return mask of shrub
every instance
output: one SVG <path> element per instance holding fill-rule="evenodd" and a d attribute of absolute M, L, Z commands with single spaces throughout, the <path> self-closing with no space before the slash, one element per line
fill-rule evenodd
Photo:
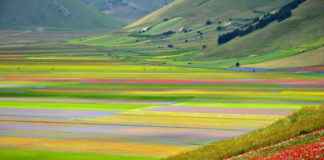
<path fill-rule="evenodd" d="M 207 20 L 206 23 L 206 25 L 211 25 L 212 24 L 211 20 Z"/>

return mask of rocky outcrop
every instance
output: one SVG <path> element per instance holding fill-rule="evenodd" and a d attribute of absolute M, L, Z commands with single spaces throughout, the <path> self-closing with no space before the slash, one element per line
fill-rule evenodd
<path fill-rule="evenodd" d="M 59 13 L 65 16 L 71 16 L 71 13 L 66 7 L 56 0 L 48 0 L 48 6 L 51 5 L 52 5 L 56 8 Z"/>

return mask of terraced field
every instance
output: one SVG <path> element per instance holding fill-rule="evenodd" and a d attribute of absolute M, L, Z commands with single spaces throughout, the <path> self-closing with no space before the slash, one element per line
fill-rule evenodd
<path fill-rule="evenodd" d="M 95 159 L 99 156 L 104 155 L 103 159 L 160 159 L 188 151 L 212 142 L 238 136 L 268 125 L 281 118 L 306 106 L 315 106 L 324 104 L 324 79 L 322 75 L 312 74 L 322 72 L 313 68 L 304 68 L 303 72 L 298 71 L 262 72 L 251 72 L 224 70 L 183 66 L 159 65 L 107 56 L 102 51 L 93 51 L 90 57 L 84 52 L 69 50 L 64 51 L 52 50 L 42 51 L 4 51 L 0 53 L 0 153 L 6 157 L 37 159 L 45 155 L 58 158 L 67 159 L 74 159 L 78 157 L 85 159 Z M 141 50 L 142 55 L 151 52 Z M 147 58 L 155 59 L 155 55 Z M 34 52 L 27 55 L 26 52 Z"/>

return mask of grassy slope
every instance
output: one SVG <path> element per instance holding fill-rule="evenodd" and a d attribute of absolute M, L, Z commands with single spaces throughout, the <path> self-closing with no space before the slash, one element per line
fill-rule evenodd
<path fill-rule="evenodd" d="M 189 160 L 202 159 L 206 160 L 211 159 L 215 160 L 222 159 L 236 155 L 265 146 L 271 145 L 279 142 L 282 140 L 290 138 L 295 137 L 303 133 L 311 132 L 324 127 L 324 107 L 310 108 L 305 108 L 291 115 L 286 118 L 282 119 L 271 125 L 267 127 L 236 138 L 234 138 L 216 142 L 205 146 L 194 151 L 189 152 L 185 153 L 175 156 L 167 158 L 169 160 Z"/>
<path fill-rule="evenodd" d="M 55 5 L 54 1 L 32 0 L 2 0 L 0 3 L 0 26 L 7 27 L 14 27 L 21 28 L 28 27 L 45 26 L 51 28 L 72 28 L 91 29 L 96 28 L 117 29 L 123 26 L 125 23 L 120 20 L 109 15 L 107 15 L 95 9 L 90 7 L 78 0 L 58 0 L 57 2 L 66 8 L 69 12 L 65 12 L 62 8 Z"/>
<path fill-rule="evenodd" d="M 279 23 L 275 22 L 263 29 L 254 32 L 246 36 L 239 38 L 237 38 L 221 46 L 217 46 L 216 44 L 204 51 L 205 55 L 203 59 L 215 58 L 220 56 L 223 57 L 230 57 L 245 56 L 257 54 L 267 53 L 279 50 L 288 50 L 298 48 L 303 48 L 310 49 L 324 44 L 323 38 L 324 34 L 324 14 L 322 7 L 324 5 L 324 1 L 318 0 L 308 0 L 293 11 L 293 16 Z"/>
<path fill-rule="evenodd" d="M 103 0 L 81 0 L 84 2 L 94 8 L 96 8 L 100 10 L 110 14 L 116 17 L 120 18 L 129 22 L 133 22 L 146 15 L 174 1 L 175 0 L 122 0 L 124 1 L 116 0 L 109 0 L 111 1 Z"/>
<path fill-rule="evenodd" d="M 263 55 L 261 56 L 247 59 L 241 62 L 241 65 L 258 63 L 266 61 L 271 61 L 292 56 L 300 53 L 304 50 L 307 51 L 321 47 L 324 43 L 324 31 L 320 28 L 324 27 L 324 23 L 322 8 L 323 2 L 319 0 L 308 0 L 293 11 L 293 16 L 279 23 L 274 22 L 262 29 L 256 31 L 243 37 L 237 38 L 221 46 L 217 45 L 217 37 L 224 32 L 230 31 L 249 22 L 238 18 L 249 18 L 262 17 L 262 14 L 257 14 L 252 12 L 253 10 L 264 11 L 272 11 L 291 1 L 269 1 L 265 0 L 254 2 L 223 0 L 199 0 L 195 1 L 189 0 L 177 0 L 169 5 L 149 15 L 126 27 L 126 32 L 136 32 L 143 28 L 151 26 L 153 30 L 164 24 L 163 19 L 170 19 L 179 17 L 183 19 L 174 24 L 154 30 L 154 34 L 170 31 L 176 31 L 174 35 L 167 37 L 160 41 L 151 37 L 147 38 L 153 40 L 148 44 L 142 46 L 156 44 L 161 46 L 169 44 L 173 44 L 178 49 L 191 48 L 195 48 L 196 52 L 188 57 L 197 61 L 208 61 L 216 59 L 241 58 L 253 55 Z M 209 66 L 215 68 L 230 67 L 235 63 L 231 62 L 230 64 L 225 63 Z M 185 33 L 179 32 L 180 28 L 192 29 L 192 32 Z M 172 61 L 175 59 L 185 60 L 184 56 L 168 58 Z M 215 31 L 218 26 L 226 27 L 224 31 Z M 308 61 L 298 67 L 307 66 L 314 66 Z M 205 24 L 207 20 L 211 20 L 213 24 L 206 26 Z M 141 33 L 143 35 L 150 35 L 152 31 Z M 197 31 L 203 32 L 202 36 L 198 35 Z M 206 45 L 206 49 L 198 49 L 204 45 Z M 323 65 L 321 61 L 315 65 Z M 218 25 L 217 21 L 223 21 Z"/>
<path fill-rule="evenodd" d="M 253 14 L 252 10 L 257 8 L 261 9 L 265 6 L 277 7 L 283 5 L 291 0 L 280 1 L 276 0 L 277 1 L 265 0 L 253 0 L 255 1 L 247 0 L 243 0 L 239 1 L 233 0 L 177 0 L 169 5 L 151 14 L 126 27 L 129 28 L 134 27 L 142 25 L 160 22 L 165 18 L 169 18 L 180 17 L 184 18 L 186 20 L 183 26 L 190 26 L 197 23 L 205 23 L 208 19 L 216 21 L 217 20 L 226 19 L 230 17 L 230 16 L 235 17 L 242 17 L 247 16 Z"/>
<path fill-rule="evenodd" d="M 317 49 L 304 53 L 289 57 L 276 60 L 259 63 L 253 64 L 245 65 L 242 67 L 255 68 L 273 69 L 282 68 L 289 68 L 306 67 L 323 65 L 324 63 L 324 47 Z"/>
<path fill-rule="evenodd" d="M 139 35 L 151 35 L 157 32 L 158 32 L 163 29 L 168 27 L 169 26 L 170 26 L 176 23 L 180 20 L 182 19 L 180 18 L 174 18 L 172 19 L 167 21 L 159 24 L 155 26 L 148 31 L 141 34 Z"/>

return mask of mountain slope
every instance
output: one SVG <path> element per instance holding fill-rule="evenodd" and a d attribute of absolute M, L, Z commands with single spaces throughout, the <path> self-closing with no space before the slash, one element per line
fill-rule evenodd
<path fill-rule="evenodd" d="M 324 47 L 317 49 L 307 52 L 292 56 L 275 60 L 271 61 L 262 62 L 253 64 L 243 65 L 243 67 L 252 68 L 274 69 L 287 68 L 293 68 L 306 67 L 319 66 L 324 64 Z"/>
<path fill-rule="evenodd" d="M 114 50 L 128 51 L 129 55 L 119 55 L 119 58 L 140 60 L 149 63 L 155 63 L 165 65 L 171 65 L 198 66 L 206 68 L 232 68 L 238 60 L 241 66 L 269 61 L 273 61 L 307 52 L 321 47 L 324 43 L 324 27 L 323 12 L 321 6 L 323 6 L 323 1 L 319 0 L 308 0 L 304 1 L 296 8 L 289 9 L 290 17 L 283 19 L 279 22 L 276 20 L 272 21 L 266 26 L 260 27 L 252 32 L 241 37 L 237 37 L 226 43 L 221 45 L 218 44 L 218 39 L 220 35 L 239 29 L 243 29 L 261 23 L 265 17 L 272 17 L 268 15 L 282 15 L 279 11 L 293 3 L 293 0 L 243 0 L 239 1 L 235 0 L 178 0 L 170 4 L 124 28 L 120 32 L 115 32 L 108 38 L 97 39 L 94 41 L 76 41 L 77 44 L 83 44 L 91 46 L 103 46 L 109 48 L 114 47 Z M 314 66 L 311 60 L 306 62 L 298 67 L 309 66 Z M 322 65 L 320 61 L 315 65 Z"/>
<path fill-rule="evenodd" d="M 273 22 L 268 26 L 262 29 L 256 31 L 243 37 L 237 38 L 223 45 L 219 46 L 215 43 L 210 46 L 213 46 L 204 51 L 205 55 L 204 58 L 211 58 L 226 54 L 226 57 L 234 57 L 238 55 L 243 56 L 248 56 L 254 54 L 266 53 L 270 53 L 279 50 L 288 50 L 297 48 L 308 49 L 316 48 L 324 44 L 324 14 L 322 6 L 324 6 L 324 1 L 318 0 L 308 0 L 300 5 L 297 9 L 293 10 L 291 17 L 281 22 Z"/>
<path fill-rule="evenodd" d="M 245 26 L 251 23 L 257 19 L 260 19 L 269 13 L 274 14 L 282 7 L 293 0 L 277 1 L 264 0 L 256 1 L 244 0 L 240 1 L 230 0 L 177 0 L 169 5 L 125 27 L 127 31 L 138 31 L 144 29 L 151 29 L 145 33 L 141 33 L 141 35 L 156 35 L 172 31 L 173 34 L 164 39 L 168 42 L 180 47 L 197 46 L 199 42 L 204 48 L 199 51 L 199 56 L 195 59 L 202 60 L 206 60 L 232 58 L 240 58 L 257 55 L 261 55 L 299 48 L 301 50 L 308 50 L 320 47 L 324 42 L 324 18 L 324 13 L 322 9 L 324 2 L 319 0 L 308 0 L 292 11 L 292 16 L 280 22 L 274 21 L 264 28 L 255 31 L 242 37 L 239 37 L 223 45 L 218 45 L 217 39 L 219 35 Z M 164 20 L 174 20 L 176 18 L 180 20 L 165 27 L 156 27 L 164 25 Z M 157 32 L 156 28 L 161 28 Z"/>
<path fill-rule="evenodd" d="M 129 22 L 132 22 L 156 10 L 174 1 L 175 0 L 81 0 L 85 3 L 94 8 L 98 9 L 116 17 L 120 18 Z"/>
<path fill-rule="evenodd" d="M 113 17 L 105 14 L 97 10 L 86 5 L 79 0 L 13 0 L 0 0 L 0 26 L 4 27 L 31 28 L 35 27 L 40 26 L 51 29 L 65 28 L 92 29 L 96 28 L 117 29 L 126 24 L 123 21 Z"/>
<path fill-rule="evenodd" d="M 219 21 L 217 20 L 227 19 L 231 17 L 238 17 L 243 18 L 256 16 L 259 14 L 255 14 L 251 11 L 255 10 L 262 11 L 268 11 L 273 10 L 280 7 L 288 2 L 292 0 L 285 0 L 281 1 L 277 0 L 272 1 L 270 0 L 258 0 L 260 1 L 252 0 L 242 0 L 238 1 L 234 0 L 177 0 L 169 5 L 155 12 L 128 26 L 128 27 L 134 27 L 140 25 L 152 23 L 160 21 L 166 18 L 181 17 L 185 20 L 185 26 L 191 25 L 197 23 L 205 23 L 206 20 L 212 20 Z"/>

